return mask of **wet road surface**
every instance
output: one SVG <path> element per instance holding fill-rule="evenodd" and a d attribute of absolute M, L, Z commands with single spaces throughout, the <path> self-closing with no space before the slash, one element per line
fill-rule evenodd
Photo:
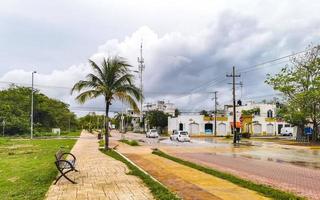
<path fill-rule="evenodd" d="M 146 139 L 140 134 L 130 134 L 127 136 L 139 140 L 143 144 L 152 147 L 159 148 L 170 154 L 181 158 L 187 160 L 214 168 L 223 171 L 257 182 L 271 185 L 284 190 L 293 192 L 312 199 L 320 199 L 320 150 L 306 147 L 278 144 L 274 142 L 265 142 L 261 141 L 245 142 L 235 147 L 230 141 L 213 138 L 193 138 L 190 143 L 173 142 L 166 138 L 158 139 Z"/>

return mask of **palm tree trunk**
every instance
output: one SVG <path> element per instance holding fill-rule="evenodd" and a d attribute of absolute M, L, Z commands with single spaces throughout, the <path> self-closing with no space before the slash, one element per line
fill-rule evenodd
<path fill-rule="evenodd" d="M 109 119 L 108 115 L 109 111 L 109 107 L 110 103 L 108 102 L 106 102 L 106 111 L 105 115 L 106 115 L 105 132 L 105 150 L 108 150 L 109 148 Z"/>

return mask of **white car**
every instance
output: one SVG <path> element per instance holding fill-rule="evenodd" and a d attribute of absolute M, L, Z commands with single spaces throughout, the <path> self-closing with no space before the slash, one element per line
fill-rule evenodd
<path fill-rule="evenodd" d="M 190 138 L 188 132 L 186 131 L 174 131 L 172 135 L 170 136 L 170 140 L 175 140 L 181 142 L 190 142 Z"/>
<path fill-rule="evenodd" d="M 159 136 L 157 129 L 151 129 L 146 133 L 146 137 L 149 138 L 158 138 Z"/>
<path fill-rule="evenodd" d="M 280 135 L 283 136 L 292 136 L 293 134 L 293 128 L 291 127 L 285 127 L 281 128 L 281 130 Z"/>

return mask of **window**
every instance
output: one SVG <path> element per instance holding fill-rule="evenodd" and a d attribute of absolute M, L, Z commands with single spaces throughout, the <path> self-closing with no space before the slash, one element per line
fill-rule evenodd
<path fill-rule="evenodd" d="M 273 116 L 273 111 L 272 110 L 268 110 L 267 112 L 267 116 L 268 118 L 272 118 Z"/>

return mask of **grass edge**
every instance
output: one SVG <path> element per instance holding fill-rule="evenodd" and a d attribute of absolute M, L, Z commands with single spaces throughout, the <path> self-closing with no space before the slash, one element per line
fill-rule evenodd
<path fill-rule="evenodd" d="M 108 150 L 100 149 L 100 151 L 109 156 L 123 163 L 128 167 L 130 171 L 130 172 L 127 174 L 136 176 L 142 180 L 144 184 L 148 187 L 154 198 L 158 200 L 178 200 L 180 199 L 177 195 L 172 192 L 162 184 L 153 177 L 148 174 L 142 170 L 140 169 L 131 162 L 130 163 L 128 159 L 118 152 L 114 150 Z"/>

